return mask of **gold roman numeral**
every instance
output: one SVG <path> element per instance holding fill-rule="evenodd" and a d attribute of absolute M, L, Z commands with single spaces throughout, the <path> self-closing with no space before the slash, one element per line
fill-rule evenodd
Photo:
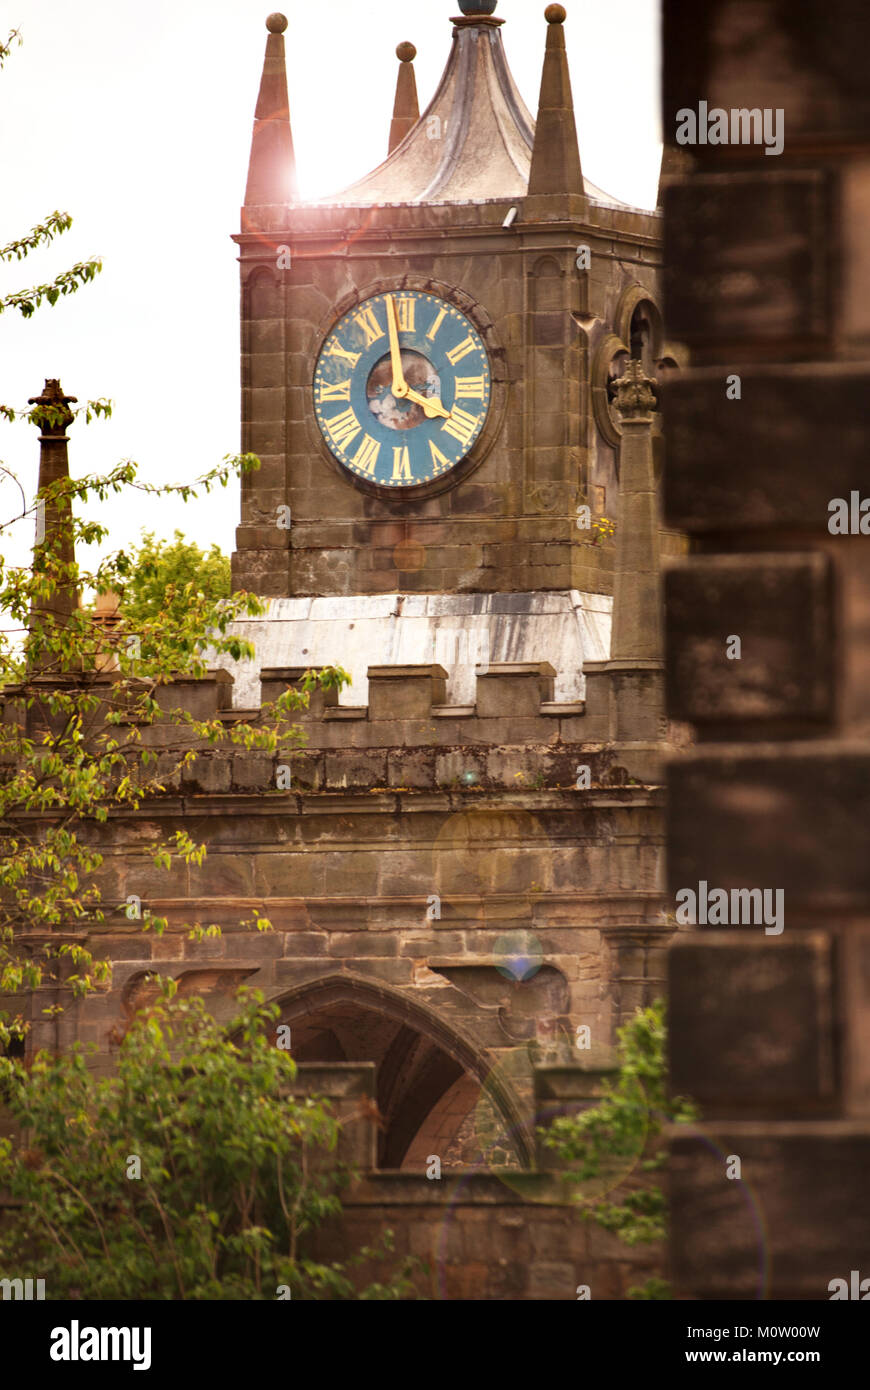
<path fill-rule="evenodd" d="M 354 316 L 354 320 L 366 336 L 366 348 L 370 347 L 376 341 L 385 335 L 385 329 L 381 328 L 375 316 L 374 310 L 370 305 Z"/>
<path fill-rule="evenodd" d="M 406 445 L 403 447 L 393 447 L 394 458 L 392 478 L 394 481 L 403 479 L 408 481 L 412 480 L 409 449 Z"/>
<path fill-rule="evenodd" d="M 374 474 L 380 451 L 381 445 L 366 433 L 353 460 L 356 467 L 370 475 Z"/>
<path fill-rule="evenodd" d="M 353 353 L 344 349 L 337 340 L 334 340 L 326 350 L 323 355 L 329 357 L 338 357 L 346 360 L 350 363 L 351 368 L 355 368 L 360 359 L 361 354 Z"/>
<path fill-rule="evenodd" d="M 415 314 L 417 301 L 413 297 L 406 296 L 395 299 L 399 332 L 415 333 Z"/>
<path fill-rule="evenodd" d="M 319 382 L 319 392 L 318 403 L 341 401 L 351 401 L 351 377 L 345 381 L 333 384 L 323 382 Z"/>
<path fill-rule="evenodd" d="M 456 398 L 478 399 L 482 401 L 485 397 L 485 377 L 457 377 L 455 382 L 456 388 Z"/>
<path fill-rule="evenodd" d="M 352 408 L 326 421 L 326 426 L 334 442 L 338 448 L 344 449 L 360 430 L 361 426 Z"/>
<path fill-rule="evenodd" d="M 469 335 L 466 339 L 445 354 L 453 366 L 454 366 L 472 352 L 476 350 L 476 345 Z"/>
<path fill-rule="evenodd" d="M 448 312 L 446 308 L 442 307 L 426 336 L 429 340 L 434 340 Z"/>
<path fill-rule="evenodd" d="M 430 439 L 429 444 L 434 468 L 436 473 L 448 468 L 452 467 L 452 461 L 443 454 L 434 443 Z"/>
<path fill-rule="evenodd" d="M 451 417 L 443 426 L 443 431 L 460 441 L 464 448 L 467 448 L 479 422 L 479 418 L 471 415 L 458 407 L 454 407 Z"/>

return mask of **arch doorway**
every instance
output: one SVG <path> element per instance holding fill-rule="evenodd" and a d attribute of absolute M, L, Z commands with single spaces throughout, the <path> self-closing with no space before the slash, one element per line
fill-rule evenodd
<path fill-rule="evenodd" d="M 376 1100 L 381 1119 L 378 1132 L 378 1168 L 420 1170 L 433 1153 L 441 1159 L 442 1169 L 476 1166 L 530 1166 L 530 1147 L 515 1100 L 500 1082 L 493 1082 L 488 1060 L 423 1006 L 409 1002 L 398 993 L 366 981 L 335 977 L 306 986 L 276 1001 L 281 1009 L 281 1021 L 292 1026 L 292 1056 L 300 1063 L 373 1062 L 376 1067 Z"/>

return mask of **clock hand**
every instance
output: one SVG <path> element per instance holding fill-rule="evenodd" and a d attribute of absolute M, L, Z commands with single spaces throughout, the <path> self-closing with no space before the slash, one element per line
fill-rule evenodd
<path fill-rule="evenodd" d="M 399 399 L 407 398 L 410 389 L 404 378 L 398 332 L 398 324 L 395 303 L 391 294 L 385 297 L 392 369 L 392 394 Z"/>
<path fill-rule="evenodd" d="M 451 419 L 451 412 L 447 411 L 438 397 L 424 397 L 406 385 L 406 399 L 422 408 L 427 418 L 441 417 L 445 419 Z"/>
<path fill-rule="evenodd" d="M 405 399 L 422 407 L 427 418 L 431 419 L 439 416 L 446 419 L 450 419 L 450 412 L 446 411 L 439 398 L 425 398 L 410 388 L 404 378 L 398 332 L 398 323 L 394 298 L 388 294 L 385 298 L 392 370 L 392 394 L 399 399 Z"/>

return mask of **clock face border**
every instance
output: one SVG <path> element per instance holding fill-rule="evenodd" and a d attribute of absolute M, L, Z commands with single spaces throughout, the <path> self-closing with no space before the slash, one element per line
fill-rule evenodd
<path fill-rule="evenodd" d="M 465 291 L 425 276 L 407 274 L 389 279 L 381 278 L 346 294 L 322 320 L 315 337 L 316 345 L 310 379 L 310 406 L 307 412 L 308 430 L 321 458 L 327 462 L 334 474 L 366 495 L 400 506 L 438 495 L 455 487 L 478 468 L 490 452 L 502 430 L 507 406 L 508 384 L 505 353 L 496 335 L 492 321 L 481 305 Z M 481 427 L 474 435 L 467 451 L 454 465 L 428 480 L 402 486 L 388 485 L 369 479 L 350 468 L 336 457 L 326 439 L 317 418 L 314 389 L 322 353 L 330 337 L 344 320 L 365 308 L 369 301 L 383 295 L 402 296 L 410 293 L 420 298 L 428 297 L 458 312 L 468 323 L 481 344 L 489 375 L 488 400 Z M 389 355 L 389 343 L 387 335 L 377 341 L 373 361 Z M 355 452 L 364 429 L 351 446 Z M 402 431 L 389 431 L 400 442 Z M 444 407 L 449 408 L 450 401 L 445 397 Z"/>

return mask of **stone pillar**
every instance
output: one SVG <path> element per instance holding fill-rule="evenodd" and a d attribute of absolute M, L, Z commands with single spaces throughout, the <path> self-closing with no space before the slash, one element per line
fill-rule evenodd
<path fill-rule="evenodd" d="M 739 23 L 731 0 L 664 0 L 664 132 L 671 144 L 689 112 L 699 122 L 691 172 L 664 187 L 667 333 L 690 348 L 693 367 L 663 387 L 666 519 L 692 537 L 692 554 L 666 575 L 668 713 L 695 725 L 699 745 L 668 769 L 668 872 L 670 892 L 724 889 L 729 898 L 727 922 L 681 930 L 669 954 L 671 1084 L 701 1104 L 704 1133 L 671 1139 L 670 1265 L 676 1298 L 828 1300 L 833 1280 L 870 1277 L 870 857 L 867 852 L 870 768 L 870 541 L 849 503 L 868 492 L 867 420 L 870 283 L 866 213 L 870 196 L 870 111 L 860 58 L 870 44 L 870 15 L 864 0 L 753 0 Z M 740 888 L 783 894 L 780 919 L 760 924 L 733 904 Z M 734 119 L 765 116 L 769 140 L 734 140 Z M 706 126 L 721 110 L 731 121 L 729 144 L 711 144 Z M 725 1176 L 728 1155 L 740 1157 L 741 1178 Z"/>
<path fill-rule="evenodd" d="M 587 713 L 590 737 L 617 746 L 617 761 L 627 775 L 645 783 L 657 783 L 663 778 L 662 763 L 666 734 L 664 711 L 664 666 L 662 654 L 658 503 L 655 480 L 652 430 L 657 399 L 655 380 L 646 376 L 639 360 L 629 360 L 624 375 L 614 383 L 613 395 L 623 421 L 620 456 L 620 512 L 618 525 L 610 660 L 583 663 L 587 686 Z"/>
<path fill-rule="evenodd" d="M 611 641 L 611 661 L 636 659 L 661 660 L 662 652 L 658 506 L 653 459 L 652 428 L 657 399 L 656 380 L 645 377 L 641 361 L 629 360 L 624 375 L 615 382 L 615 404 L 622 418 L 622 438 L 620 450 L 620 507 L 614 582 L 614 602 Z"/>
<path fill-rule="evenodd" d="M 67 625 L 78 606 L 78 592 L 74 577 L 75 556 L 71 504 L 68 496 L 54 496 L 46 500 L 41 495 L 37 506 L 36 539 L 33 554 L 33 572 L 51 577 L 53 585 L 51 593 L 33 600 L 31 607 L 30 665 L 32 670 L 47 674 L 50 668 L 58 669 L 58 655 L 40 650 L 39 632 L 46 633 L 54 627 Z M 74 417 L 69 407 L 77 398 L 65 396 L 58 379 L 47 379 L 42 395 L 28 400 L 36 409 L 33 413 L 34 422 L 40 426 L 40 457 L 38 489 L 41 494 L 51 486 L 69 479 L 68 444 L 66 430 Z"/>

